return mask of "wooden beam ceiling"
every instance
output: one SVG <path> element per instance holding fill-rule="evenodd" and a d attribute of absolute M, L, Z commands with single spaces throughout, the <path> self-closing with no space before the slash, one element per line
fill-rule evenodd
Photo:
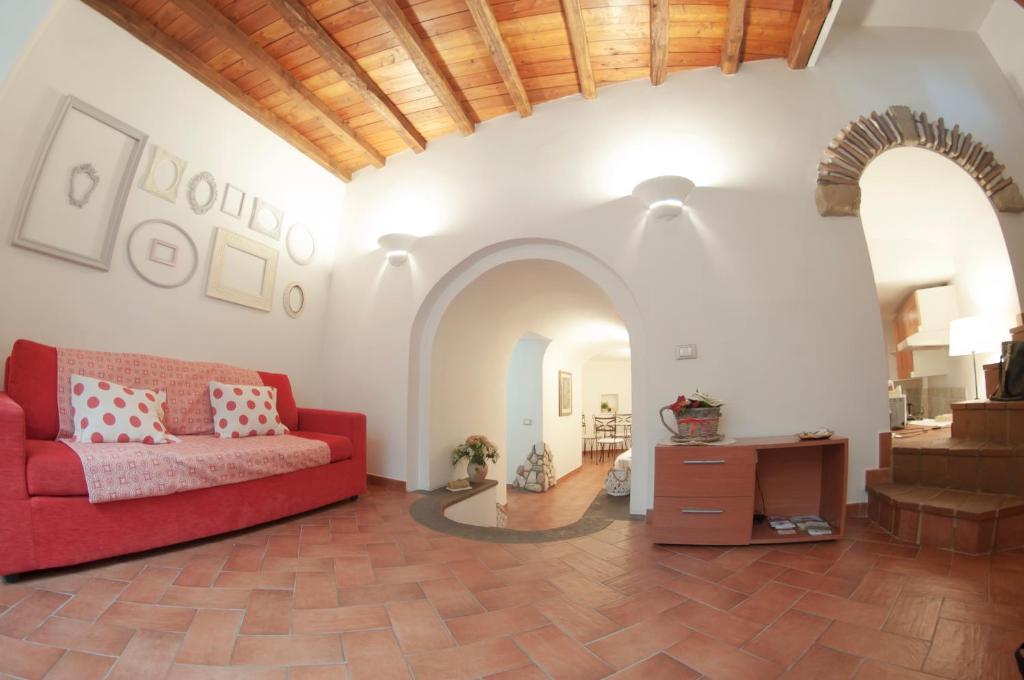
<path fill-rule="evenodd" d="M 729 0 L 728 15 L 720 65 L 721 71 L 725 74 L 734 74 L 738 70 L 742 52 L 745 29 L 748 0 Z"/>
<path fill-rule="evenodd" d="M 650 82 L 656 86 L 662 84 L 667 76 L 669 37 L 670 11 L 669 0 L 650 0 Z"/>
<path fill-rule="evenodd" d="M 422 152 L 426 147 L 426 141 L 413 125 L 356 61 L 343 50 L 307 7 L 299 0 L 268 0 L 269 3 L 304 41 L 400 136 L 407 146 L 417 153 Z"/>
<path fill-rule="evenodd" d="M 791 69 L 802 69 L 806 68 L 825 20 L 828 15 L 831 5 L 831 0 L 804 0 L 791 41 L 787 59 L 788 64 Z"/>
<path fill-rule="evenodd" d="M 273 132 L 343 181 L 350 181 L 352 174 L 268 108 L 242 90 L 230 80 L 204 62 L 136 13 L 116 0 L 82 0 L 88 5 L 158 52 Z"/>
<path fill-rule="evenodd" d="M 395 0 L 370 0 L 370 2 L 387 25 L 401 46 L 405 50 L 423 78 L 440 101 L 457 128 L 464 135 L 473 134 L 475 126 L 453 91 L 447 79 L 429 55 L 424 42 Z"/>
<path fill-rule="evenodd" d="M 204 0 L 175 0 L 175 4 L 197 23 L 245 60 L 260 69 L 279 89 L 294 99 L 311 107 L 314 115 L 325 127 L 360 150 L 375 167 L 383 167 L 385 158 L 368 143 L 360 138 L 344 120 L 258 44 L 216 8 Z"/>
<path fill-rule="evenodd" d="M 591 60 L 586 28 L 579 0 L 561 0 L 564 18 L 575 63 L 579 87 L 580 91 L 585 98 L 593 100 L 596 96 L 596 85 Z"/>
<path fill-rule="evenodd" d="M 532 106 L 511 54 L 502 36 L 497 22 L 488 0 L 466 0 L 467 6 L 477 28 L 487 47 L 520 116 L 527 117 L 532 114 Z"/>

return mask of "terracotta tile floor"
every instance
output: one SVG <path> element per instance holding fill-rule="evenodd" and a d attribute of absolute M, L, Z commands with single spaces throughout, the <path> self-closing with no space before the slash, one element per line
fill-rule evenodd
<path fill-rule="evenodd" d="M 476 543 L 436 533 L 410 520 L 406 507 L 418 496 L 374 488 L 366 497 L 269 526 L 154 553 L 34 576 L 0 589 L 0 677 L 98 679 L 350 679 L 589 678 L 683 679 L 700 677 L 747 680 L 767 678 L 921 680 L 929 678 L 1017 679 L 1012 652 L 1024 638 L 1024 551 L 977 558 L 899 544 L 857 519 L 845 541 L 769 548 L 653 547 L 642 522 L 617 522 L 602 532 L 566 542 L 520 545 Z"/>
<path fill-rule="evenodd" d="M 543 493 L 537 493 L 508 488 L 507 500 L 509 513 L 507 527 L 520 530 L 535 530 L 555 528 L 570 524 L 581 518 L 598 493 L 602 490 L 606 474 L 617 454 L 605 456 L 605 462 L 593 463 L 588 453 L 579 468 L 560 480 L 554 487 Z"/>

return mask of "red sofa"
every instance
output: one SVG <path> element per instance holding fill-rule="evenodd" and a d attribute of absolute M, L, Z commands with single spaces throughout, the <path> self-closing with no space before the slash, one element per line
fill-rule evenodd
<path fill-rule="evenodd" d="M 18 339 L 7 362 L 3 390 L 0 394 L 0 535 L 0 573 L 8 581 L 27 571 L 74 564 L 145 550 L 243 528 L 354 497 L 366 491 L 366 422 L 364 414 L 297 408 L 288 375 L 259 372 L 265 384 L 278 388 L 278 409 L 284 423 L 298 436 L 325 441 L 331 449 L 331 462 L 327 465 L 240 483 L 161 496 L 96 504 L 90 504 L 80 458 L 67 446 L 55 440 L 58 431 L 57 382 L 57 355 L 56 348 Z"/>

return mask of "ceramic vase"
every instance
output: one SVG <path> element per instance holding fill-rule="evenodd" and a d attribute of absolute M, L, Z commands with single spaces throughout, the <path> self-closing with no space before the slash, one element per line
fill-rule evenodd
<path fill-rule="evenodd" d="M 488 472 L 488 467 L 486 463 L 482 464 L 477 464 L 470 461 L 467 466 L 467 472 L 469 480 L 474 483 L 480 483 L 486 479 Z"/>

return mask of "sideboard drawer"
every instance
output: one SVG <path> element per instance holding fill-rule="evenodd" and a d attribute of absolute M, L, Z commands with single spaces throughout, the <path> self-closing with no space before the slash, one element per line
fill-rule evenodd
<path fill-rule="evenodd" d="M 718 545 L 739 544 L 748 544 L 751 538 L 753 515 L 753 496 L 740 497 L 700 497 L 696 498 L 656 497 L 652 517 L 652 539 L 657 543 Z"/>
<path fill-rule="evenodd" d="M 752 496 L 754 492 L 756 456 L 753 449 L 714 447 L 659 447 L 656 451 L 655 496 L 706 497 Z"/>

